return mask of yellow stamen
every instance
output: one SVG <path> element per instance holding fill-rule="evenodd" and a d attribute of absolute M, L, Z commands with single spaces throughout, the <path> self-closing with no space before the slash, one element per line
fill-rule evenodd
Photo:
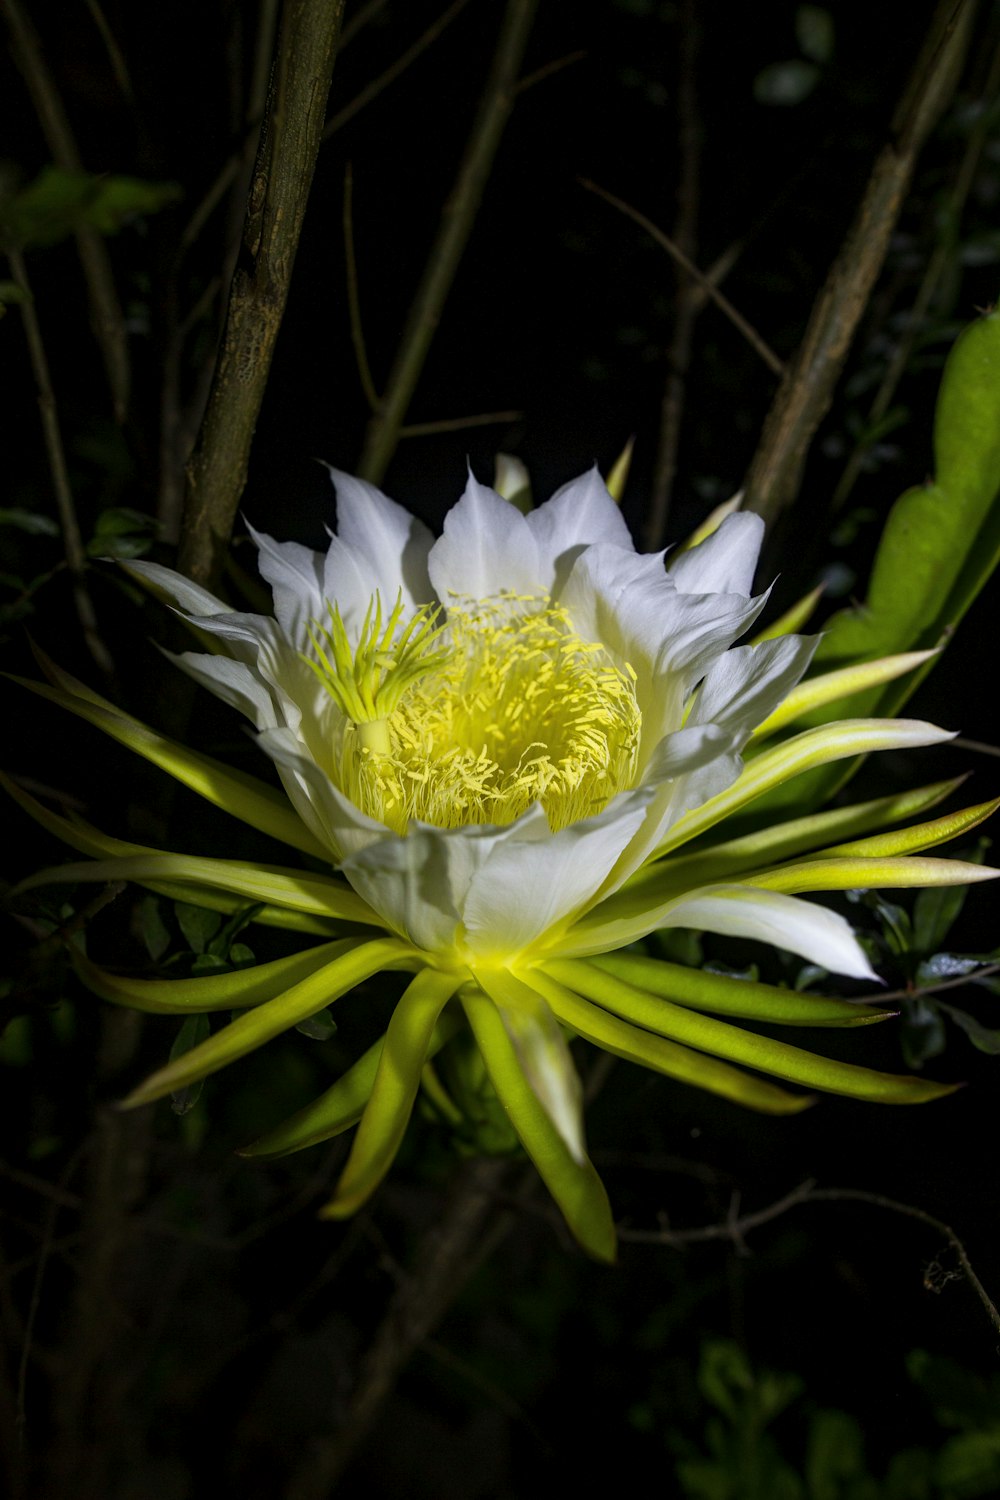
<path fill-rule="evenodd" d="M 344 791 L 365 812 L 401 832 L 413 818 L 443 827 L 510 823 L 538 801 L 554 830 L 596 812 L 634 780 L 641 726 L 632 667 L 615 665 L 605 648 L 577 637 L 566 611 L 543 601 L 503 595 L 484 602 L 455 599 L 449 606 L 447 626 L 438 630 L 433 614 L 424 610 L 396 637 L 403 610 L 399 600 L 383 632 L 377 596 L 367 616 L 356 651 L 350 652 L 340 615 L 331 608 L 331 628 L 321 627 L 310 637 L 321 662 L 311 664 L 348 719 L 337 750 L 335 776 Z"/>

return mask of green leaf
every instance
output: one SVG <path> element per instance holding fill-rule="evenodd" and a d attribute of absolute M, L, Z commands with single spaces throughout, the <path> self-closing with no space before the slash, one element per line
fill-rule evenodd
<path fill-rule="evenodd" d="M 170 1051 L 170 1060 L 174 1061 L 204 1041 L 209 1036 L 210 1024 L 206 1015 L 190 1016 L 183 1022 Z M 203 1082 L 199 1081 L 191 1086 L 177 1090 L 171 1095 L 171 1106 L 174 1113 L 181 1116 L 186 1115 L 197 1103 L 203 1087 Z"/>
<path fill-rule="evenodd" d="M 218 913 L 196 906 L 179 902 L 173 907 L 182 933 L 192 952 L 203 954 L 210 940 L 218 931 L 221 925 L 221 918 Z"/>
<path fill-rule="evenodd" d="M 1000 1030 L 988 1028 L 975 1017 L 957 1007 L 938 1001 L 938 1007 L 950 1017 L 966 1034 L 977 1049 L 989 1055 L 995 1056 L 1000 1055 Z"/>
<path fill-rule="evenodd" d="M 904 1059 L 910 1068 L 920 1068 L 928 1060 L 942 1053 L 946 1045 L 946 1031 L 937 1005 L 933 1000 L 914 995 L 903 1000 L 901 1018 L 901 1040 Z"/>
<path fill-rule="evenodd" d="M 142 898 L 138 906 L 140 929 L 143 941 L 151 958 L 157 963 L 166 953 L 171 943 L 171 935 L 161 913 L 159 898 L 154 895 L 147 895 Z"/>
<path fill-rule="evenodd" d="M 47 515 L 21 508 L 0 508 L 0 526 L 8 526 L 31 535 L 58 536 L 59 528 L 55 521 Z"/>
<path fill-rule="evenodd" d="M 308 1019 L 299 1023 L 295 1029 L 303 1035 L 313 1040 L 326 1041 L 333 1037 L 337 1031 L 337 1025 L 329 1008 L 325 1008 Z"/>
<path fill-rule="evenodd" d="M 770 106 L 790 107 L 799 104 L 813 92 L 820 78 L 820 70 L 814 63 L 803 59 L 788 59 L 765 66 L 756 76 L 753 85 L 754 98 L 758 103 Z"/>
<path fill-rule="evenodd" d="M 54 244 L 83 228 L 90 228 L 103 235 L 116 234 L 129 220 L 159 211 L 181 194 L 177 184 L 150 182 L 123 176 L 97 176 L 48 166 L 29 184 L 0 203 L 0 238 L 18 248 L 26 249 Z"/>
<path fill-rule="evenodd" d="M 824 7 L 812 4 L 803 4 L 797 7 L 795 18 L 795 32 L 800 48 L 806 57 L 819 64 L 825 64 L 831 61 L 834 49 L 834 23 L 832 13 Z"/>

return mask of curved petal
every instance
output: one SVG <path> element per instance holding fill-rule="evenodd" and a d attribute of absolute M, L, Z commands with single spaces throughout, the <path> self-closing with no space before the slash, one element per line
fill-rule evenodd
<path fill-rule="evenodd" d="M 537 543 L 543 582 L 547 591 L 558 597 L 577 556 L 585 547 L 602 541 L 629 550 L 634 550 L 632 539 L 619 507 L 610 494 L 595 464 L 590 471 L 564 485 L 547 501 L 526 515 L 527 524 Z"/>
<path fill-rule="evenodd" d="M 409 611 L 432 599 L 427 563 L 433 540 L 432 534 L 423 523 L 372 485 L 330 467 L 329 472 L 335 486 L 337 498 L 337 535 L 343 550 L 338 549 L 337 562 L 344 572 L 349 558 L 368 581 L 368 595 L 380 591 L 385 611 L 391 610 L 399 594 Z M 325 585 L 331 599 L 340 597 L 338 592 L 329 593 L 331 585 L 336 589 L 340 580 L 331 576 L 329 567 Z"/>
<path fill-rule="evenodd" d="M 484 599 L 505 593 L 535 596 L 547 593 L 538 545 L 525 517 L 514 506 L 477 481 L 471 472 L 462 497 L 445 518 L 443 535 L 431 548 L 428 564 L 430 579 L 439 600 L 446 606 L 450 596 Z"/>
<path fill-rule="evenodd" d="M 140 559 L 129 559 L 118 562 L 120 566 L 163 601 L 175 606 L 185 613 L 195 616 L 208 616 L 228 613 L 231 607 L 183 575 L 154 562 Z"/>
<path fill-rule="evenodd" d="M 879 981 L 845 918 L 823 907 L 769 890 L 739 886 L 719 886 L 697 891 L 673 903 L 656 926 L 687 927 L 733 936 L 760 940 L 790 951 L 829 971 L 879 983 Z"/>
<path fill-rule="evenodd" d="M 672 558 L 669 564 L 670 572 L 679 591 L 687 594 L 730 593 L 750 595 L 765 528 L 762 518 L 750 512 L 739 512 L 728 516 L 704 541 Z"/>
<path fill-rule="evenodd" d="M 496 845 L 470 882 L 467 896 L 460 907 L 465 926 L 468 950 L 479 961 L 504 960 L 524 951 L 593 896 L 621 853 L 642 824 L 650 792 L 645 790 L 618 798 L 601 815 L 572 824 L 540 842 L 511 838 Z"/>
<path fill-rule="evenodd" d="M 740 749 L 757 725 L 766 719 L 799 681 L 807 669 L 818 644 L 819 637 L 784 636 L 755 645 L 736 646 L 726 651 L 709 666 L 692 706 L 688 721 L 692 725 L 708 723 L 723 725 L 739 733 Z"/>
<path fill-rule="evenodd" d="M 258 567 L 261 575 L 271 588 L 276 618 L 286 637 L 293 643 L 303 644 L 307 641 L 310 621 L 324 617 L 326 612 L 323 583 L 324 571 L 324 556 L 296 542 L 278 543 L 265 533 L 256 531 L 247 521 L 247 528 L 258 549 Z"/>

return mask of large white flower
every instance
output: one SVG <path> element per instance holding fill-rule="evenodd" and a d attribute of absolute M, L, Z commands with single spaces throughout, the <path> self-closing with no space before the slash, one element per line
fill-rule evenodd
<path fill-rule="evenodd" d="M 259 918 L 323 935 L 328 942 L 246 973 L 182 981 L 124 981 L 77 960 L 87 982 L 110 999 L 155 1010 L 253 1008 L 142 1085 L 131 1102 L 144 1102 L 206 1075 L 313 1013 L 382 967 L 415 972 L 384 1038 L 329 1092 L 257 1145 L 261 1155 L 295 1149 L 362 1121 L 330 1213 L 347 1214 L 370 1193 L 390 1164 L 428 1061 L 468 1024 L 502 1105 L 583 1244 L 608 1256 L 614 1240 L 606 1199 L 586 1155 L 570 1035 L 763 1110 L 794 1111 L 809 1101 L 731 1066 L 734 1061 L 812 1087 L 901 1102 L 934 1096 L 938 1086 L 828 1061 L 701 1012 L 795 1024 L 859 1024 L 883 1013 L 687 970 L 623 949 L 662 927 L 686 927 L 772 942 L 838 974 L 875 978 L 846 920 L 800 894 L 824 889 L 965 882 L 994 872 L 914 855 L 985 817 L 987 805 L 874 839 L 857 836 L 934 804 L 947 786 L 825 813 L 713 844 L 711 829 L 802 770 L 872 750 L 935 743 L 949 735 L 921 721 L 846 720 L 765 744 L 801 710 L 911 669 L 923 656 L 889 658 L 799 686 L 814 642 L 792 634 L 737 646 L 767 598 L 751 594 L 763 524 L 752 514 L 731 514 L 703 541 L 668 558 L 636 554 L 620 512 L 595 469 L 527 515 L 471 477 L 440 538 L 369 484 L 335 473 L 338 527 L 325 554 L 255 533 L 261 573 L 273 590 L 274 618 L 237 612 L 174 572 L 144 561 L 129 568 L 181 613 L 210 651 L 179 657 L 184 670 L 253 721 L 261 750 L 272 759 L 292 809 L 268 787 L 159 737 L 47 663 L 51 687 L 38 689 L 151 758 L 211 800 L 336 869 L 335 875 L 168 854 L 124 844 L 18 799 L 97 863 L 63 867 L 62 878 L 134 877 L 156 889 L 229 909 L 247 900 L 264 903 Z"/>

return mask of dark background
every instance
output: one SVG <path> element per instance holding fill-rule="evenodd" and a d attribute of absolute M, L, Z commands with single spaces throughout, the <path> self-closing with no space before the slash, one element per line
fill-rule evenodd
<path fill-rule="evenodd" d="M 120 1119 L 107 1108 L 169 1050 L 176 1023 L 108 1015 L 73 984 L 38 925 L 94 895 L 56 887 L 3 919 L 9 963 L 5 1093 L 3 1313 L 8 1377 L 0 1407 L 15 1494 L 175 1500 L 212 1494 L 280 1496 L 308 1437 L 336 1425 L 365 1340 L 447 1189 L 454 1151 L 435 1123 L 418 1118 L 384 1191 L 355 1223 L 334 1227 L 313 1217 L 344 1148 L 322 1149 L 268 1168 L 234 1162 L 233 1148 L 305 1099 L 363 1045 L 384 992 L 352 998 L 334 1043 L 287 1039 L 211 1082 L 193 1114 Z M 487 482 L 498 448 L 525 459 L 539 499 L 596 461 L 606 473 L 630 434 L 637 440 L 624 511 L 638 533 L 651 480 L 678 288 L 671 259 L 634 224 L 579 184 L 588 177 L 671 231 L 677 213 L 679 60 L 684 28 L 697 25 L 698 264 L 742 246 L 723 289 L 782 359 L 791 355 L 853 211 L 932 12 L 927 4 L 832 5 L 834 47 L 806 98 L 782 106 L 762 99 L 764 70 L 802 57 L 794 4 L 543 4 L 528 49 L 526 73 L 567 60 L 520 96 L 411 411 L 415 423 L 516 409 L 517 419 L 402 442 L 383 487 L 435 524 L 461 491 L 467 459 Z M 995 1374 L 999 1340 L 940 1232 L 884 1209 L 849 1202 L 796 1208 L 747 1235 L 681 1249 L 625 1241 L 617 1269 L 591 1267 L 569 1243 L 544 1201 L 513 1174 L 514 1223 L 408 1372 L 345 1496 L 522 1497 L 582 1483 L 627 1483 L 651 1463 L 660 1493 L 688 1495 L 675 1463 L 685 1444 L 704 1451 L 709 1408 L 693 1377 L 706 1338 L 734 1339 L 757 1367 L 798 1372 L 806 1389 L 778 1431 L 788 1462 L 800 1465 L 814 1410 L 841 1407 L 861 1423 L 875 1475 L 897 1450 L 946 1442 L 904 1365 L 922 1347 L 985 1380 Z M 183 252 L 185 226 L 239 143 L 258 10 L 212 1 L 152 7 L 107 3 L 102 13 L 128 68 L 123 90 L 90 7 L 39 2 L 31 14 L 89 170 L 177 183 L 176 201 L 108 242 L 130 329 L 134 395 L 124 424 L 114 423 L 70 242 L 28 256 L 85 539 L 114 506 L 153 515 L 184 444 L 163 444 L 163 370 L 176 355 L 180 408 L 195 415 L 220 323 L 220 277 L 241 211 L 225 198 Z M 242 508 L 257 527 L 320 546 L 334 506 L 319 458 L 353 469 L 368 416 L 350 346 L 341 216 L 345 167 L 350 162 L 362 316 L 375 382 L 383 382 L 488 70 L 502 6 L 472 0 L 430 49 L 323 146 Z M 995 298 L 1000 258 L 1000 118 L 983 88 L 1000 36 L 996 8 L 983 5 L 961 89 L 927 147 L 834 405 L 813 446 L 800 498 L 766 559 L 777 611 L 825 577 L 830 604 L 861 593 L 881 523 L 894 497 L 932 470 L 932 406 L 944 356 L 957 330 Z M 604 1080 L 588 1116 L 592 1152 L 625 1229 L 710 1224 L 769 1204 L 806 1179 L 882 1193 L 953 1225 L 988 1291 L 1000 1290 L 994 1160 L 996 1066 L 955 1031 L 928 1071 L 969 1085 L 947 1101 L 908 1112 L 827 1100 L 795 1120 L 763 1120 L 618 1063 Z M 5 696 L 4 768 L 69 797 L 97 825 L 183 850 L 249 852 L 244 837 L 181 793 L 169 803 L 157 779 L 86 727 L 12 691 Z M 712 306 L 697 321 L 669 535 L 676 540 L 740 486 L 775 387 L 774 376 Z M 32 677 L 26 630 L 61 663 L 93 682 L 55 542 L 4 527 L 5 665 Z M 90 585 L 124 702 L 142 717 L 170 718 L 182 693 L 150 642 L 169 627 L 99 564 Z M 16 308 L 0 320 L 5 506 L 53 514 L 36 402 Z M 981 598 L 947 657 L 907 710 L 990 740 L 996 591 Z M 835 515 L 829 503 L 932 255 L 946 264 L 894 402 L 895 426 L 868 446 L 860 478 Z M 351 41 L 335 68 L 331 114 L 353 98 L 441 14 L 433 4 L 388 2 Z M 991 760 L 952 746 L 867 767 L 857 788 L 866 795 L 976 769 L 971 801 L 997 788 Z M 0 62 L 0 150 L 10 182 L 29 181 L 50 159 L 20 76 Z M 90 951 L 143 967 L 136 903 L 130 895 L 93 921 Z M 242 728 L 214 705 L 197 704 L 191 733 L 199 744 L 262 773 Z M 824 1049 L 879 1068 L 902 1069 L 899 1027 L 820 1037 Z M 10 882 L 65 853 L 12 811 L 5 874 Z M 996 948 L 995 895 L 975 890 L 949 944 L 962 953 Z M 985 108 L 991 133 L 960 219 L 944 211 L 972 129 Z M 788 979 L 779 959 L 720 943 L 705 955 Z M 992 1026 L 996 998 L 982 989 L 957 998 Z M 886 964 L 890 986 L 906 983 L 906 964 Z"/>

